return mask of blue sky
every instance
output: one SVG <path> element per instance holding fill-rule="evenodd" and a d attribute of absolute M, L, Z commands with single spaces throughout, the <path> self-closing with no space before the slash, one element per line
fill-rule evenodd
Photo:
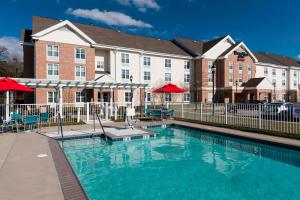
<path fill-rule="evenodd" d="M 5 0 L 1 1 L 0 24 L 0 44 L 10 45 L 11 51 L 18 51 L 17 42 L 21 28 L 31 28 L 31 19 L 32 15 L 45 16 L 60 19 L 68 19 L 72 21 L 80 22 L 118 29 L 134 33 L 167 39 L 180 36 L 194 39 L 207 40 L 220 36 L 230 34 L 236 41 L 243 40 L 252 51 L 266 51 L 290 56 L 295 58 L 300 57 L 300 1 L 296 0 L 180 0 Z"/>

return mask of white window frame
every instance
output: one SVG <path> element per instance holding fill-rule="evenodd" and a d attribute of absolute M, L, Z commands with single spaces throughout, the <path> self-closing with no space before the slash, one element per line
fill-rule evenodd
<path fill-rule="evenodd" d="M 190 93 L 184 93 L 183 97 L 183 101 L 186 102 L 190 102 Z"/>
<path fill-rule="evenodd" d="M 243 63 L 239 63 L 238 66 L 239 71 L 243 71 L 244 67 Z"/>
<path fill-rule="evenodd" d="M 284 79 L 282 79 L 282 86 L 286 86 L 286 80 Z"/>
<path fill-rule="evenodd" d="M 184 74 L 184 83 L 190 83 L 190 74 Z"/>
<path fill-rule="evenodd" d="M 146 100 L 147 102 L 151 102 L 152 100 L 152 96 L 150 92 L 147 92 L 146 95 Z"/>
<path fill-rule="evenodd" d="M 87 54 L 87 50 L 84 48 L 79 47 L 74 49 L 74 53 L 75 63 L 79 63 L 84 64 L 86 63 Z M 77 50 L 81 51 L 79 52 L 80 58 L 77 58 Z M 84 55 L 84 58 L 82 58 L 82 55 Z"/>
<path fill-rule="evenodd" d="M 165 102 L 172 102 L 172 97 L 171 93 L 165 93 L 164 98 L 165 98 Z"/>
<path fill-rule="evenodd" d="M 284 69 L 282 69 L 282 76 L 285 77 L 286 77 L 286 70 Z"/>
<path fill-rule="evenodd" d="M 130 78 L 130 70 L 128 69 L 121 69 L 121 79 L 124 80 L 129 80 Z M 124 74 L 124 78 L 123 75 L 123 70 L 125 72 Z"/>
<path fill-rule="evenodd" d="M 172 67 L 172 63 L 171 59 L 165 59 L 165 69 L 170 70 Z"/>
<path fill-rule="evenodd" d="M 184 61 L 184 70 L 189 72 L 190 70 L 190 61 Z"/>
<path fill-rule="evenodd" d="M 269 68 L 268 67 L 264 67 L 264 75 L 267 76 L 269 72 Z"/>
<path fill-rule="evenodd" d="M 151 65 L 151 57 L 147 56 L 144 56 L 143 61 L 144 66 L 146 67 L 150 67 Z"/>
<path fill-rule="evenodd" d="M 241 73 L 239 73 L 238 78 L 238 82 L 241 83 L 243 82 L 243 74 Z"/>
<path fill-rule="evenodd" d="M 75 68 L 75 80 L 79 80 L 84 81 L 86 80 L 87 73 L 86 68 L 86 66 L 80 65 L 76 65 Z M 77 68 L 79 68 L 79 74 L 80 74 L 78 77 L 77 72 Z M 82 75 L 84 72 L 84 76 Z"/>
<path fill-rule="evenodd" d="M 233 72 L 230 72 L 229 75 L 229 83 L 233 83 L 234 79 L 234 75 Z"/>
<path fill-rule="evenodd" d="M 97 60 L 96 59 L 96 64 L 95 69 L 98 70 L 103 71 L 105 67 L 104 62 L 105 61 Z"/>
<path fill-rule="evenodd" d="M 47 79 L 50 80 L 59 80 L 60 75 L 59 71 L 60 73 L 60 65 L 56 63 L 47 63 Z M 53 69 L 54 66 L 57 67 L 57 71 L 57 75 L 54 74 L 54 70 L 55 72 L 56 70 Z M 52 74 L 49 74 L 50 69 L 49 71 L 50 66 L 52 69 Z"/>
<path fill-rule="evenodd" d="M 57 93 L 58 92 L 48 91 L 47 94 L 47 104 L 52 104 L 56 103 Z M 51 98 L 53 98 L 53 102 L 51 102 L 49 101 L 49 97 L 50 95 L 49 94 L 51 93 L 53 97 Z"/>
<path fill-rule="evenodd" d="M 171 82 L 172 80 L 172 74 L 168 72 L 166 72 L 165 75 L 165 82 Z M 167 75 L 168 74 L 171 76 L 167 77 Z M 168 81 L 167 79 L 168 77 Z"/>
<path fill-rule="evenodd" d="M 85 91 L 77 92 L 79 91 L 75 92 L 75 103 L 79 104 L 77 103 L 83 103 L 87 102 L 87 93 Z M 77 101 L 77 94 L 79 94 L 79 101 Z"/>
<path fill-rule="evenodd" d="M 272 76 L 276 76 L 276 72 L 277 73 L 275 68 L 272 68 Z"/>
<path fill-rule="evenodd" d="M 149 71 L 144 71 L 144 81 L 151 81 L 151 72 Z M 147 72 L 147 76 L 146 74 Z M 147 77 L 147 78 L 146 79 L 146 77 Z"/>
<path fill-rule="evenodd" d="M 121 63 L 124 64 L 129 64 L 130 62 L 130 57 L 128 53 L 121 53 Z"/>
<path fill-rule="evenodd" d="M 59 61 L 60 54 L 60 50 L 58 45 L 54 44 L 49 44 L 48 46 L 47 44 L 46 52 L 46 56 L 48 61 Z M 53 47 L 57 47 L 57 51 L 53 51 Z M 54 57 L 53 52 L 57 52 L 57 56 L 55 56 Z M 50 51 L 48 49 L 50 47 L 52 47 L 52 50 Z M 47 53 L 51 52 L 52 55 L 50 55 Z"/>
<path fill-rule="evenodd" d="M 229 61 L 228 66 L 229 70 L 233 70 L 234 68 L 234 62 L 233 61 Z"/>
<path fill-rule="evenodd" d="M 129 92 L 125 91 L 124 94 L 124 102 L 128 102 L 126 103 L 131 102 L 131 92 Z"/>

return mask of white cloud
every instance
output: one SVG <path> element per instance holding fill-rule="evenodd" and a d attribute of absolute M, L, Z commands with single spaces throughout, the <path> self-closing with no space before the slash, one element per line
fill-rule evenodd
<path fill-rule="evenodd" d="M 66 13 L 74 16 L 83 18 L 90 19 L 97 21 L 102 22 L 108 25 L 123 26 L 127 26 L 143 28 L 150 28 L 154 27 L 151 24 L 144 22 L 140 20 L 133 19 L 133 18 L 125 14 L 120 12 L 110 11 L 101 11 L 97 9 L 90 9 L 92 10 L 86 9 L 77 9 L 67 8 Z"/>
<path fill-rule="evenodd" d="M 115 0 L 120 4 L 126 6 L 131 6 L 131 5 L 135 6 L 139 10 L 143 12 L 147 11 L 147 9 L 153 9 L 157 11 L 161 8 L 160 7 L 156 1 L 157 0 Z"/>
<path fill-rule="evenodd" d="M 23 57 L 23 53 L 21 45 L 20 46 L 19 41 L 16 37 L 4 36 L 2 37 L 0 37 L 0 46 L 2 46 L 6 47 L 9 53 L 10 58 L 12 58 L 17 57 L 20 61 Z"/>

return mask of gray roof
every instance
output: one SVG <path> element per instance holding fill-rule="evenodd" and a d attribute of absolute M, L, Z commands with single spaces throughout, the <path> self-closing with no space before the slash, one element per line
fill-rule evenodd
<path fill-rule="evenodd" d="M 83 32 L 97 43 L 99 44 L 132 48 L 161 53 L 172 54 L 186 56 L 190 56 L 188 53 L 170 41 L 166 40 L 149 37 L 138 35 L 131 34 L 124 32 L 112 29 L 104 28 L 92 25 L 88 25 L 79 23 L 72 23 Z M 34 34 L 52 26 L 62 21 L 59 20 L 42 17 L 37 16 L 33 16 L 32 21 L 32 34 Z"/>
<path fill-rule="evenodd" d="M 243 87 L 257 87 L 265 78 L 266 77 L 262 77 L 260 78 L 252 78 L 247 81 L 247 82 L 242 84 Z"/>
<path fill-rule="evenodd" d="M 189 53 L 193 56 L 196 56 L 204 54 L 206 52 L 214 46 L 219 42 L 227 36 L 223 36 L 213 40 L 207 41 L 194 40 L 185 38 L 174 38 L 173 41 L 176 44 Z"/>
<path fill-rule="evenodd" d="M 300 67 L 300 63 L 299 61 L 295 59 L 290 57 L 277 54 L 264 52 L 255 52 L 254 54 L 257 58 L 259 62 L 272 64 L 284 66 L 291 66 Z"/>

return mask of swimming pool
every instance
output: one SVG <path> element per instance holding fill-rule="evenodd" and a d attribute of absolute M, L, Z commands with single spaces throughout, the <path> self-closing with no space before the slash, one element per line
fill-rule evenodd
<path fill-rule="evenodd" d="M 116 142 L 109 144 L 98 138 L 92 138 L 68 140 L 63 143 L 65 153 L 87 194 L 91 200 L 138 199 L 153 199 L 157 200 L 172 199 L 204 199 L 208 200 L 223 199 L 239 200 L 244 199 L 291 199 L 300 200 L 300 152 L 222 136 L 215 134 L 179 126 L 170 126 L 163 128 L 157 126 L 147 128 L 160 134 L 156 137 L 149 140 L 133 140 L 129 142 Z"/>

